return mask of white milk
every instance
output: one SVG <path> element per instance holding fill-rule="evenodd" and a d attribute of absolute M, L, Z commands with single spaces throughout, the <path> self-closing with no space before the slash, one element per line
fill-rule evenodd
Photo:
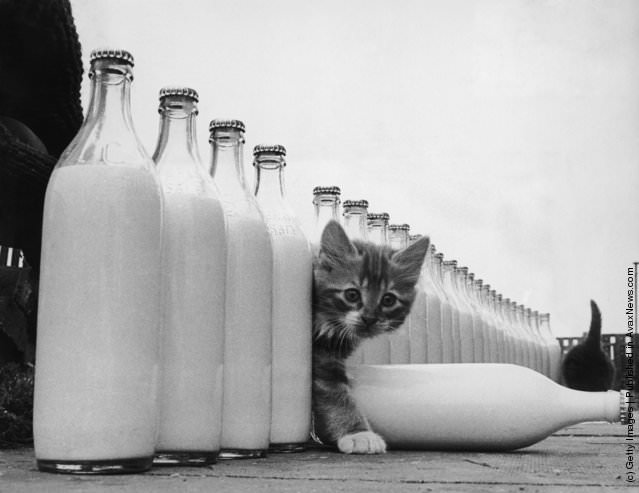
<path fill-rule="evenodd" d="M 71 165 L 55 169 L 47 190 L 44 216 L 34 406 L 34 433 L 36 458 L 43 460 L 99 460 L 149 457 L 153 456 L 156 434 L 160 293 L 161 196 L 153 175 L 149 171 L 125 166 L 101 165 Z"/>
<path fill-rule="evenodd" d="M 620 421 L 620 393 L 616 391 L 600 392 L 586 392 L 573 390 L 556 384 L 539 373 L 518 365 L 502 364 L 428 364 L 424 365 L 401 365 L 359 366 L 352 369 L 354 399 L 374 430 L 382 436 L 392 449 L 512 450 L 533 444 L 565 426 L 585 421 L 597 420 Z"/>
<path fill-rule="evenodd" d="M 218 200 L 208 196 L 168 191 L 165 195 L 163 272 L 164 280 L 163 311 L 162 377 L 160 391 L 160 424 L 157 451 L 219 451 L 221 429 L 224 325 L 224 289 L 226 274 L 226 255 L 224 213 Z"/>
<path fill-rule="evenodd" d="M 272 414 L 270 440 L 271 444 L 303 444 L 308 440 L 310 429 L 311 403 L 311 311 L 312 259 L 308 243 L 300 229 L 295 225 L 281 221 L 271 220 L 267 217 L 274 255 L 273 274 L 273 347 Z"/>
<path fill-rule="evenodd" d="M 227 218 L 228 258 L 227 269 L 225 327 L 223 418 L 221 449 L 267 450 L 269 444 L 271 415 L 271 362 L 272 358 L 271 301 L 273 284 L 272 273 L 272 252 L 269 236 L 264 223 L 256 208 L 240 211 L 233 210 L 233 204 L 224 202 Z"/>

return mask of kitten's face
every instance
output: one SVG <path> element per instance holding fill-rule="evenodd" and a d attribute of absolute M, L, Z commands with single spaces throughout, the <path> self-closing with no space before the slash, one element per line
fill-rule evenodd
<path fill-rule="evenodd" d="M 408 314 L 415 297 L 415 287 L 429 242 L 426 237 L 398 253 L 388 248 L 358 241 L 350 242 L 339 224 L 331 221 L 322 234 L 320 250 L 314 266 L 314 338 L 340 352 L 350 352 L 364 339 L 395 330 L 400 327 Z"/>

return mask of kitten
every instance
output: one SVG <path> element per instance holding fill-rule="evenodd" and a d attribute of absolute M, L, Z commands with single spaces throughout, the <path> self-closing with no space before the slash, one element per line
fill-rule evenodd
<path fill-rule="evenodd" d="M 569 350 L 562 361 L 562 372 L 564 383 L 569 388 L 586 391 L 603 391 L 608 390 L 612 387 L 614 372 L 614 368 L 609 358 L 602 349 L 600 340 L 601 336 L 601 314 L 595 302 L 591 300 L 591 323 L 588 335 L 583 341 Z"/>
<path fill-rule="evenodd" d="M 367 420 L 358 409 L 351 394 L 350 382 L 345 369 L 345 361 L 362 340 L 396 330 L 408 315 L 416 294 L 415 288 L 430 241 L 424 236 L 412 245 L 400 251 L 356 240 L 351 242 L 338 222 L 332 221 L 327 224 L 322 234 L 319 252 L 314 264 L 313 315 L 313 407 L 315 434 L 323 443 L 336 444 L 341 453 L 385 453 L 386 445 L 383 439 L 371 430 Z"/>

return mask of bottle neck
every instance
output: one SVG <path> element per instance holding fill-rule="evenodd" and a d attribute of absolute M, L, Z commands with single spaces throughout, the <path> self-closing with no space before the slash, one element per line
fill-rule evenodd
<path fill-rule="evenodd" d="M 347 210 L 345 210 L 343 216 L 344 224 L 344 228 L 350 239 L 358 239 L 364 241 L 368 241 L 367 218 L 367 209 L 363 207 L 352 207 Z"/>
<path fill-rule="evenodd" d="M 238 192 L 247 193 L 248 189 L 246 184 L 243 163 L 243 147 L 244 141 L 243 132 L 237 129 L 215 129 L 211 136 L 212 159 L 211 166 L 209 171 L 219 189 L 221 195 L 226 195 Z"/>
<path fill-rule="evenodd" d="M 397 250 L 401 250 L 407 247 L 409 239 L 408 238 L 408 232 L 404 230 L 393 230 L 389 232 L 389 244 L 393 249 Z"/>
<path fill-rule="evenodd" d="M 330 194 L 319 194 L 314 197 L 313 202 L 315 210 L 315 227 L 312 242 L 318 244 L 320 243 L 321 236 L 325 226 L 331 220 L 339 221 L 339 209 L 340 199 L 338 195 Z"/>
<path fill-rule="evenodd" d="M 277 203 L 282 202 L 285 198 L 284 169 L 285 165 L 281 156 L 271 155 L 266 156 L 258 156 L 254 162 L 255 172 L 255 188 L 254 192 L 256 197 L 260 203 Z"/>
<path fill-rule="evenodd" d="M 201 162 L 196 137 L 196 119 L 198 112 L 195 102 L 191 98 L 167 97 L 162 102 L 159 109 L 160 119 L 159 137 L 153 157 L 159 169 L 165 166 L 186 165 L 191 163 L 200 166 Z"/>
<path fill-rule="evenodd" d="M 130 65 L 123 63 L 119 64 L 109 60 L 97 60 L 92 64 L 89 75 L 91 82 L 90 102 L 87 112 L 86 122 L 90 123 L 101 121 L 106 126 L 133 130 L 133 126 L 130 108 L 130 88 L 133 77 Z"/>
<path fill-rule="evenodd" d="M 388 229 L 385 221 L 380 219 L 381 220 L 374 220 L 368 223 L 367 228 L 368 236 L 370 241 L 375 244 L 380 245 L 388 245 Z"/>

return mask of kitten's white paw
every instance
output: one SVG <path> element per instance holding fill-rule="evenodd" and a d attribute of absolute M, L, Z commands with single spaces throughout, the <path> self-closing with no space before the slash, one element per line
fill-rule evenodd
<path fill-rule="evenodd" d="M 342 453 L 351 454 L 381 454 L 386 452 L 386 444 L 383 438 L 377 434 L 371 431 L 360 432 L 346 435 L 340 438 L 337 443 L 338 448 Z"/>

